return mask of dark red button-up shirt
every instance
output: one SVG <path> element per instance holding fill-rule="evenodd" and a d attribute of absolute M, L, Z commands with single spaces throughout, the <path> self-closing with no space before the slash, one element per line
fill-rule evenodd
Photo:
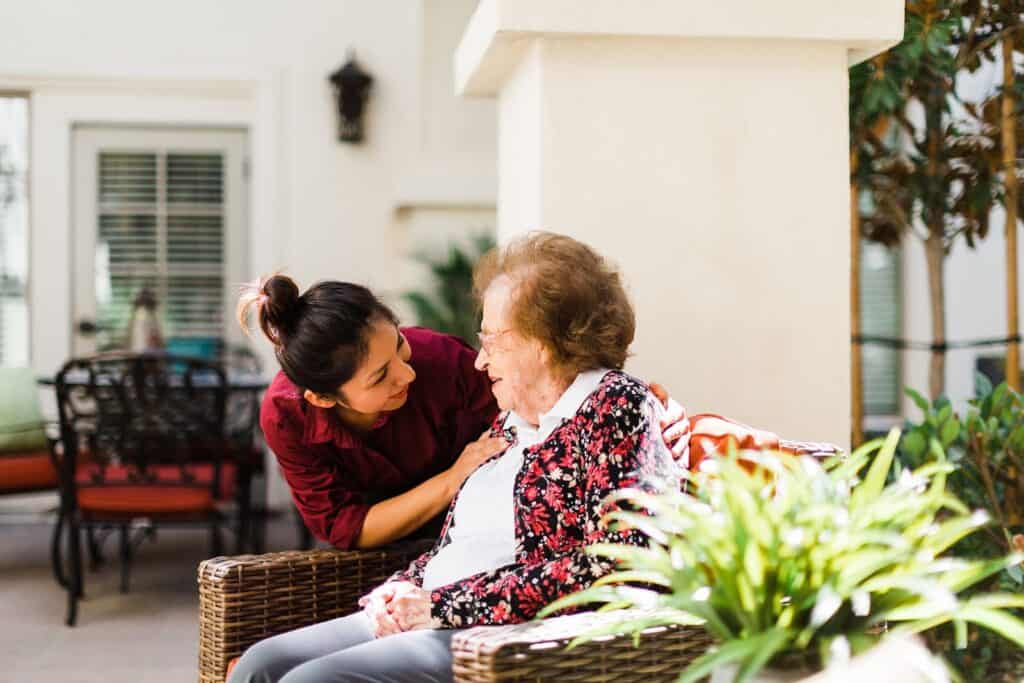
<path fill-rule="evenodd" d="M 311 533 L 343 550 L 354 547 L 369 508 L 376 502 L 400 494 L 450 467 L 465 447 L 485 430 L 498 413 L 487 376 L 473 368 L 476 352 L 461 339 L 422 328 L 402 328 L 411 349 L 410 363 L 417 374 L 405 404 L 363 436 L 345 427 L 332 409 L 320 409 L 303 400 L 301 391 L 280 371 L 264 397 L 260 418 L 262 430 L 291 489 L 293 499 Z"/>

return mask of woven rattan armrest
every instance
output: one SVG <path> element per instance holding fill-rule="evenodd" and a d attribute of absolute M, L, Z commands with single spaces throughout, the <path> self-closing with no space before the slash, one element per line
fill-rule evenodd
<path fill-rule="evenodd" d="M 394 571 L 405 567 L 416 557 L 431 546 L 430 542 L 423 541 L 394 545 L 370 551 L 312 550 L 212 558 L 201 563 L 198 569 L 199 598 L 199 680 L 203 683 L 223 682 L 228 663 L 257 641 L 284 632 L 352 613 L 356 610 L 359 597 L 386 580 Z"/>
<path fill-rule="evenodd" d="M 597 626 L 623 619 L 624 612 L 614 612 L 577 614 L 510 626 L 491 626 L 477 627 L 455 634 L 451 644 L 455 679 L 461 683 L 523 682 L 596 683 L 600 682 L 647 683 L 676 681 L 680 671 L 712 645 L 712 638 L 701 626 L 659 626 L 644 630 L 637 644 L 630 633 L 603 636 L 569 650 L 565 648 L 571 640 Z"/>

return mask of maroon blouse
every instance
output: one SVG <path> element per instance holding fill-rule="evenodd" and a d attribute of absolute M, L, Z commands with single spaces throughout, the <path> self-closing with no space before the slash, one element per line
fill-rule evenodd
<path fill-rule="evenodd" d="M 488 427 L 499 412 L 486 375 L 473 368 L 476 352 L 461 339 L 420 327 L 402 328 L 411 349 L 410 364 L 418 375 L 410 386 L 407 402 L 363 436 L 346 428 L 333 410 L 315 407 L 302 398 L 301 391 L 280 371 L 263 399 L 260 421 L 266 441 L 276 456 L 298 509 L 311 533 L 341 549 L 354 547 L 369 508 L 376 502 L 400 494 L 450 467 L 465 447 Z"/>

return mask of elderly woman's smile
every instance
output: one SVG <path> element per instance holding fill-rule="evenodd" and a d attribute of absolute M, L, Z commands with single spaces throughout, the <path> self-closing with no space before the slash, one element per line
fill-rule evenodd
<path fill-rule="evenodd" d="M 477 369 L 486 371 L 492 383 L 492 389 L 500 409 L 512 411 L 532 424 L 537 425 L 541 414 L 550 409 L 569 385 L 569 381 L 551 363 L 550 355 L 538 340 L 519 333 L 513 313 L 518 290 L 510 278 L 502 276 L 494 280 L 483 295 L 483 314 L 480 333 L 481 349 L 476 361 Z"/>

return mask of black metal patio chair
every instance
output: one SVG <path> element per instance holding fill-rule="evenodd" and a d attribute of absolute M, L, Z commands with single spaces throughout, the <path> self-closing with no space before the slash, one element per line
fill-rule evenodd
<path fill-rule="evenodd" d="M 66 525 L 68 613 L 67 625 L 74 625 L 84 582 L 81 547 L 83 534 L 94 562 L 98 559 L 100 542 L 112 531 L 120 531 L 121 591 L 128 591 L 130 565 L 134 551 L 160 525 L 206 526 L 209 530 L 211 555 L 223 553 L 222 527 L 231 522 L 224 510 L 231 483 L 224 473 L 225 453 L 231 448 L 224 435 L 227 386 L 224 371 L 219 365 L 196 359 L 159 354 L 111 354 L 69 361 L 55 378 L 60 424 L 59 472 L 62 516 Z M 58 567 L 65 562 L 59 551 L 53 559 Z"/>

